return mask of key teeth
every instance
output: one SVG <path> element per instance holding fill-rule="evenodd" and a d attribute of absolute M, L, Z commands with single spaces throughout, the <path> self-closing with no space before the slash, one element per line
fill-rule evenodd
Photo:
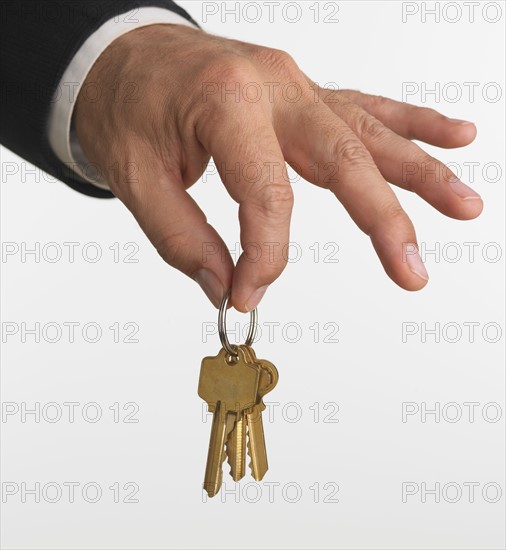
<path fill-rule="evenodd" d="M 222 461 L 222 467 L 227 458 L 228 458 L 228 462 L 231 467 L 230 460 L 230 459 L 228 456 L 228 448 L 227 444 L 225 444 L 225 448 L 223 452 Z"/>
<path fill-rule="evenodd" d="M 231 449 L 231 446 L 230 446 L 227 441 L 226 448 L 227 461 L 230 467 L 230 475 L 235 482 L 236 482 L 240 481 L 241 477 L 238 477 L 237 465 L 234 460 L 234 456 L 230 449 Z M 232 432 L 229 436 L 230 439 L 232 436 Z"/>
<path fill-rule="evenodd" d="M 250 457 L 250 461 L 248 465 L 249 468 L 251 472 L 253 478 L 258 482 L 262 480 L 264 476 L 262 476 L 258 475 L 258 472 L 255 472 L 253 466 L 253 461 L 250 443 L 249 440 L 249 436 L 247 445 L 248 455 Z"/>
<path fill-rule="evenodd" d="M 251 449 L 251 445 L 250 430 L 249 424 L 247 424 L 247 453 L 250 458 L 250 462 L 249 462 L 248 466 L 255 481 L 260 482 L 264 478 L 266 473 L 267 473 L 268 469 L 265 470 L 261 476 L 259 472 L 254 470 L 253 465 L 253 454 Z"/>
<path fill-rule="evenodd" d="M 259 481 L 256 476 L 253 467 L 253 460 L 251 448 L 250 429 L 248 424 L 246 429 L 247 431 L 247 446 L 246 444 L 247 449 L 247 453 L 250 459 L 248 466 L 252 474 L 253 478 L 257 481 Z"/>
<path fill-rule="evenodd" d="M 225 445 L 225 451 L 224 455 L 225 455 L 223 460 L 224 462 L 226 457 L 227 461 L 227 462 L 230 468 L 229 472 L 232 477 L 233 471 L 233 459 L 230 452 L 230 446 L 227 439 L 227 441 Z M 229 433 L 229 437 L 230 439 L 230 435 Z"/>

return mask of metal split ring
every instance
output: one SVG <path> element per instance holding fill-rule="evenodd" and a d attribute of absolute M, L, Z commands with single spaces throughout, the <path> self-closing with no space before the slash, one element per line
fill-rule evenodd
<path fill-rule="evenodd" d="M 218 319 L 218 330 L 221 343 L 223 347 L 231 357 L 237 358 L 238 356 L 236 349 L 236 346 L 230 344 L 226 330 L 226 316 L 227 306 L 230 295 L 230 291 L 228 291 L 224 297 L 220 305 Z M 250 321 L 248 334 L 245 343 L 246 346 L 251 346 L 254 341 L 258 324 L 258 317 L 257 310 L 256 308 L 250 312 Z"/>

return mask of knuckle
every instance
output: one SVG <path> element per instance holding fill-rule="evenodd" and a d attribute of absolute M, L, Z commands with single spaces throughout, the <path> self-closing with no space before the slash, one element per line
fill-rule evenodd
<path fill-rule="evenodd" d="M 359 140 L 351 138 L 343 138 L 338 141 L 336 148 L 336 154 L 339 164 L 370 164 L 370 158 L 365 148 Z"/>
<path fill-rule="evenodd" d="M 395 202 L 389 202 L 381 207 L 381 212 L 382 218 L 390 223 L 400 225 L 404 225 L 409 224 L 409 219 L 407 215 L 399 203 Z"/>
<path fill-rule="evenodd" d="M 278 73 L 291 75 L 300 73 L 300 71 L 297 64 L 291 55 L 285 51 L 273 48 L 259 48 L 256 53 L 256 57 L 261 64 L 271 70 Z"/>
<path fill-rule="evenodd" d="M 252 198 L 253 203 L 259 207 L 263 212 L 269 216 L 278 216 L 280 217 L 290 215 L 293 207 L 294 199 L 293 192 L 290 186 L 277 183 L 270 183 L 272 184 L 265 185 L 257 190 Z"/>
<path fill-rule="evenodd" d="M 352 89 L 347 88 L 345 89 L 341 89 L 340 87 L 338 94 L 336 94 L 338 97 L 347 99 L 349 101 L 354 102 L 361 98 L 362 93 L 360 91 Z"/>
<path fill-rule="evenodd" d="M 437 111 L 436 109 L 428 107 L 422 107 L 415 105 L 411 105 L 412 109 L 412 113 L 415 114 L 423 113 L 425 115 L 430 115 L 431 117 L 438 118 L 442 120 L 444 120 L 446 117 Z"/>
<path fill-rule="evenodd" d="M 256 75 L 256 71 L 254 66 L 247 58 L 240 56 L 235 56 L 225 55 L 216 59 L 208 70 L 206 76 L 207 81 L 213 82 L 219 84 L 225 83 L 234 84 L 238 83 L 243 84 L 249 83 Z"/>
<path fill-rule="evenodd" d="M 413 144 L 413 148 L 418 150 L 418 154 L 413 156 L 414 160 L 412 161 L 406 176 L 407 182 L 412 185 L 416 183 L 425 184 L 439 184 L 450 180 L 456 177 L 451 169 L 440 161 Z"/>
<path fill-rule="evenodd" d="M 287 260 L 282 254 L 278 254 L 273 258 L 268 261 L 264 261 L 262 266 L 263 274 L 267 282 L 270 284 L 276 280 L 281 274 L 285 268 L 287 264 Z"/>
<path fill-rule="evenodd" d="M 389 99 L 383 96 L 379 95 L 369 95 L 368 100 L 371 107 L 375 109 L 381 110 L 389 106 Z"/>
<path fill-rule="evenodd" d="M 158 254 L 163 258 L 165 262 L 174 267 L 178 268 L 184 264 L 185 259 L 189 254 L 188 239 L 189 235 L 186 231 L 184 232 L 168 234 L 161 238 L 158 242 L 154 243 Z"/>
<path fill-rule="evenodd" d="M 438 163 L 437 159 L 436 159 L 424 151 L 420 149 L 417 154 L 413 156 L 414 161 L 416 168 L 416 172 L 411 175 L 419 177 L 423 174 L 426 177 L 433 178 L 436 174 L 436 170 Z"/>
<path fill-rule="evenodd" d="M 438 160 L 429 154 L 422 150 L 421 149 L 418 159 L 418 163 L 429 170 L 434 171 L 436 167 L 439 162 Z"/>
<path fill-rule="evenodd" d="M 361 136 L 368 137 L 374 140 L 380 140 L 386 137 L 388 132 L 384 125 L 378 120 L 372 116 L 366 113 L 360 113 L 358 116 L 356 124 L 357 124 L 357 128 Z"/>

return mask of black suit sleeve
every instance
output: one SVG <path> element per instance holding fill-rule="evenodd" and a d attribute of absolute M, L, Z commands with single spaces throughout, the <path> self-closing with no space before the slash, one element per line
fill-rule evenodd
<path fill-rule="evenodd" d="M 112 197 L 112 193 L 101 189 L 81 179 L 54 155 L 48 140 L 47 127 L 51 101 L 65 70 L 73 57 L 85 40 L 104 23 L 115 16 L 146 6 L 160 7 L 174 12 L 196 24 L 188 14 L 171 0 L 7 0 L 0 3 L 1 16 L 0 34 L 1 38 L 0 83 L 0 142 L 17 154 L 82 193 L 97 197 Z"/>

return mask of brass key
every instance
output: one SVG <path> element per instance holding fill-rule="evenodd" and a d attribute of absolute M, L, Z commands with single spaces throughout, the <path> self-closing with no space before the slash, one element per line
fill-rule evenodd
<path fill-rule="evenodd" d="M 244 477 L 246 468 L 246 433 L 247 423 L 245 418 L 245 414 L 243 411 L 239 416 L 235 423 L 234 427 L 228 436 L 226 443 L 226 453 L 230 467 L 230 472 L 234 481 L 238 481 Z"/>
<path fill-rule="evenodd" d="M 247 424 L 244 410 L 238 417 L 233 429 L 229 434 L 226 443 L 226 453 L 230 467 L 230 473 L 234 481 L 238 481 L 244 477 L 246 469 L 246 434 Z M 245 355 L 250 363 L 259 371 L 259 385 L 261 381 L 261 371 L 255 363 L 250 360 L 247 348 L 243 348 Z"/>
<path fill-rule="evenodd" d="M 246 429 L 247 431 L 247 422 L 246 415 L 247 411 L 244 411 L 238 418 L 233 429 L 229 434 L 226 443 L 226 453 L 230 467 L 230 472 L 234 481 L 238 481 L 244 477 L 246 470 L 247 438 Z M 259 370 L 259 387 L 258 394 L 262 393 L 262 387 L 269 383 L 269 378 L 259 364 L 252 360 L 251 355 L 247 346 L 240 346 L 248 357 L 250 362 Z M 258 395 L 256 401 L 260 399 Z"/>
<path fill-rule="evenodd" d="M 231 358 L 230 354 L 224 349 L 220 350 L 217 356 L 204 358 L 201 365 L 198 392 L 199 396 L 208 403 L 209 411 L 213 413 L 213 418 L 204 483 L 204 488 L 210 497 L 214 496 L 219 491 L 222 481 L 222 466 L 225 456 L 225 443 L 237 420 L 245 409 L 249 409 L 256 404 L 260 372 L 258 368 L 250 362 L 248 357 L 242 348 L 236 347 L 237 358 Z"/>
<path fill-rule="evenodd" d="M 257 359 L 252 348 L 248 348 L 249 356 L 262 368 L 261 381 L 259 384 L 259 392 L 257 402 L 253 409 L 247 412 L 246 417 L 246 421 L 248 429 L 248 452 L 251 459 L 250 466 L 252 474 L 255 480 L 260 481 L 265 475 L 268 469 L 268 465 L 262 416 L 262 411 L 266 408 L 262 398 L 268 393 L 273 390 L 277 383 L 279 376 L 276 367 L 268 361 Z"/>
<path fill-rule="evenodd" d="M 253 364 L 259 368 L 260 375 L 257 399 L 254 407 L 242 413 L 228 437 L 226 445 L 226 452 L 231 469 L 231 474 L 234 480 L 238 481 L 245 475 L 246 465 L 246 449 L 248 449 L 251 460 L 251 466 L 253 477 L 257 480 L 262 479 L 268 468 L 262 418 L 262 411 L 266 409 L 261 398 L 275 387 L 278 379 L 278 372 L 272 363 L 257 359 L 253 350 L 248 346 L 240 346 Z M 246 437 L 246 425 L 249 429 Z M 247 437 L 249 442 L 246 447 Z"/>

